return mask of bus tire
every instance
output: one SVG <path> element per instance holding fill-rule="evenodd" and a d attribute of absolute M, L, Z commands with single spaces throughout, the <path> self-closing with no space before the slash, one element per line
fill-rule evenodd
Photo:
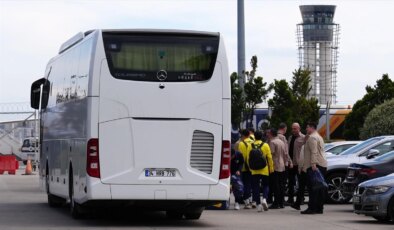
<path fill-rule="evenodd" d="M 65 204 L 65 200 L 50 193 L 49 173 L 48 163 L 46 169 L 45 181 L 47 196 L 48 205 L 51 207 L 60 207 Z"/>
<path fill-rule="evenodd" d="M 184 213 L 185 219 L 190 220 L 196 220 L 200 219 L 201 216 L 204 209 L 205 208 L 200 208 L 192 210 L 191 210 Z"/>
<path fill-rule="evenodd" d="M 179 220 L 183 219 L 183 213 L 182 213 L 178 211 L 166 211 L 166 216 L 168 219 L 175 220 Z"/>
<path fill-rule="evenodd" d="M 70 166 L 69 175 L 69 191 L 70 209 L 70 213 L 73 219 L 80 219 L 84 217 L 83 214 L 81 205 L 75 202 L 74 197 L 73 177 L 73 175 L 72 166 L 71 168 Z"/>

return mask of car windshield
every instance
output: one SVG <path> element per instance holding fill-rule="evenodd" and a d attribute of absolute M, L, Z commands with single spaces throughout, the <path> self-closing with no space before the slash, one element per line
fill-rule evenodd
<path fill-rule="evenodd" d="M 326 151 L 335 146 L 333 145 L 335 144 L 325 144 L 324 147 L 324 151 Z"/>
<path fill-rule="evenodd" d="M 394 151 L 392 151 L 387 153 L 386 153 L 380 156 L 375 158 L 374 160 L 377 161 L 388 161 L 394 159 Z"/>
<path fill-rule="evenodd" d="M 367 140 L 348 149 L 340 154 L 341 155 L 350 155 L 356 153 L 370 145 L 376 143 L 384 138 L 385 137 L 381 137 L 377 138 L 376 137 Z"/>

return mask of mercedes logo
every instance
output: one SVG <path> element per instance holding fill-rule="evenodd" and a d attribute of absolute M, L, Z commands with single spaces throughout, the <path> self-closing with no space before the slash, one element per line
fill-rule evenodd
<path fill-rule="evenodd" d="M 167 72 L 165 70 L 161 70 L 157 72 L 157 79 L 160 81 L 165 81 L 167 78 Z"/>

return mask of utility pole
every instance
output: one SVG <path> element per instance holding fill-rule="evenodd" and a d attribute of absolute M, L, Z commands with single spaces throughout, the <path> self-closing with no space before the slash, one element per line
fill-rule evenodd
<path fill-rule="evenodd" d="M 237 9 L 238 15 L 237 13 L 238 21 L 238 50 L 238 70 L 239 84 L 242 89 L 244 88 L 245 81 L 245 77 L 244 73 L 245 69 L 245 33 L 244 12 L 244 0 L 237 0 L 238 5 Z"/>

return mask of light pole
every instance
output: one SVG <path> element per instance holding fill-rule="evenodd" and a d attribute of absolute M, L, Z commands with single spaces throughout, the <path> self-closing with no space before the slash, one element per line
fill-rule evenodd
<path fill-rule="evenodd" d="M 238 5 L 237 9 L 238 27 L 237 25 L 238 31 L 238 74 L 239 84 L 242 89 L 244 88 L 245 81 L 245 77 L 244 73 L 245 69 L 245 32 L 244 11 L 244 0 L 237 0 Z"/>

